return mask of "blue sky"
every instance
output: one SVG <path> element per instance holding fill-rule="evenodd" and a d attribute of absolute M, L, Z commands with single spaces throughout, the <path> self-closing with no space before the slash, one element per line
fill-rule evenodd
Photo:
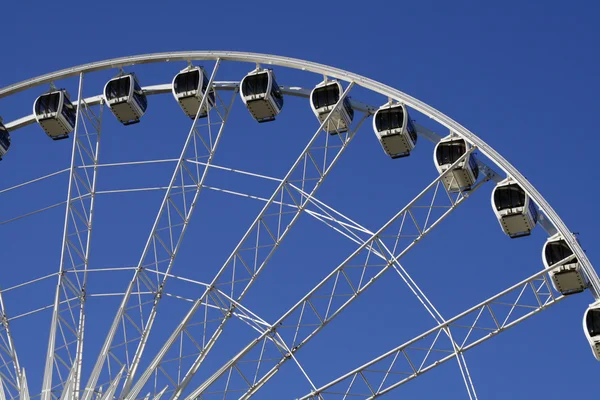
<path fill-rule="evenodd" d="M 597 191 L 593 174 L 599 139 L 593 132 L 598 105 L 597 5 L 593 2 L 504 2 L 494 6 L 477 2 L 303 2 L 293 6 L 282 2 L 233 2 L 212 4 L 183 2 L 100 2 L 93 5 L 65 0 L 59 4 L 41 2 L 5 4 L 4 36 L 0 86 L 78 64 L 128 55 L 177 50 L 234 50 L 278 54 L 327 64 L 365 75 L 417 97 L 460 122 L 500 152 L 532 182 L 578 236 L 592 263 L 598 262 L 598 214 L 592 209 Z M 408 255 L 403 264 L 447 318 L 536 272 L 542 267 L 540 254 L 545 235 L 539 227 L 531 237 L 512 241 L 503 235 L 489 207 L 489 184 Z M 599 368 L 581 331 L 581 317 L 592 297 L 586 292 L 555 306 L 466 354 L 479 398 L 558 398 L 588 396 L 595 392 Z M 297 355 L 319 386 L 434 325 L 396 276 L 389 273 Z M 375 230 L 436 176 L 431 159 L 432 146 L 424 141 L 409 159 L 389 161 L 381 151 L 367 123 L 317 196 Z M 249 294 L 248 304 L 266 320 L 273 321 L 349 254 L 354 247 L 304 216 Z M 307 104 L 297 99 L 288 101 L 280 124 L 254 124 L 238 100 L 236 117 L 228 128 L 215 163 L 282 177 L 317 126 Z M 209 281 L 262 205 L 211 193 L 207 195 L 194 216 L 205 222 L 192 225 L 175 272 Z M 178 154 L 188 122 L 170 97 L 151 98 L 148 114 L 141 124 L 124 129 L 106 114 L 104 161 L 167 158 Z M 122 266 L 136 263 L 161 197 L 131 195 L 99 202 L 92 265 Z M 2 287 L 57 271 L 63 210 L 57 210 L 0 228 L 0 240 L 10 245 L 2 262 Z M 13 148 L 1 164 L 0 188 L 66 167 L 71 142 L 51 143 L 37 126 L 31 126 L 13 135 Z M 41 314 L 14 325 L 22 363 L 27 367 L 31 393 L 39 391 L 50 314 Z M 450 362 L 387 396 L 467 398 L 456 363 Z M 58 179 L 0 198 L 6 205 L 0 219 L 65 198 L 66 181 Z M 98 346 L 117 301 L 91 304 L 84 376 L 97 355 Z M 297 369 L 289 364 L 256 398 L 294 398 L 310 391 Z M 100 181 L 104 188 L 167 183 L 169 168 L 108 175 Z M 202 375 L 207 375 L 253 336 L 232 324 Z M 0 112 L 6 121 L 28 114 L 35 96 L 47 88 L 38 88 L 0 101 Z M 129 68 L 138 72 L 143 85 L 166 83 L 184 64 Z M 274 187 L 215 173 L 208 183 L 243 187 L 266 196 Z M 50 303 L 51 285 L 33 295 L 22 292 L 14 297 L 14 307 Z M 277 70 L 281 83 L 311 86 L 321 79 L 317 76 L 297 75 Z M 117 72 L 111 70 L 91 79 L 86 95 L 99 94 L 103 82 Z M 253 67 L 245 65 L 224 70 L 225 79 L 234 79 Z M 115 275 L 116 285 L 125 289 L 129 274 Z M 384 99 L 359 91 L 352 95 L 383 103 Z M 202 270 L 193 267 L 198 260 L 213 267 Z M 63 83 L 75 97 L 74 80 Z M 157 337 L 168 335 L 169 328 L 157 329 Z M 165 327 L 178 319 L 166 319 Z"/>

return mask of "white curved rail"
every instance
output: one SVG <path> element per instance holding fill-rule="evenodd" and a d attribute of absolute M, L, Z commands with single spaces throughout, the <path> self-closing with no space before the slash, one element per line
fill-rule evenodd
<path fill-rule="evenodd" d="M 181 51 L 130 56 L 90 63 L 57 71 L 17 83 L 0 89 L 0 98 L 43 84 L 84 73 L 113 68 L 117 68 L 139 64 L 175 61 L 208 60 L 222 60 L 275 65 L 307 71 L 328 76 L 348 82 L 353 81 L 358 85 L 403 103 L 428 116 L 478 147 L 480 152 L 490 159 L 509 176 L 516 180 L 542 210 L 550 221 L 563 236 L 580 262 L 589 280 L 592 293 L 596 299 L 600 301 L 600 280 L 589 260 L 574 236 L 559 216 L 545 199 L 535 188 L 519 171 L 488 144 L 460 124 L 444 114 L 423 102 L 407 94 L 369 78 L 340 69 L 316 63 L 288 57 L 256 53 L 224 51 Z"/>

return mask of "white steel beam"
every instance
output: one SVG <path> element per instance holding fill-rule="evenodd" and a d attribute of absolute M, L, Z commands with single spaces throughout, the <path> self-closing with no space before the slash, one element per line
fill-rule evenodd
<path fill-rule="evenodd" d="M 473 148 L 454 163 L 451 168 L 441 174 L 418 195 L 365 242 L 342 263 L 286 313 L 207 380 L 188 395 L 185 400 L 194 400 L 210 389 L 210 393 L 221 393 L 225 396 L 235 393 L 243 393 L 240 398 L 245 399 L 256 393 L 279 369 L 294 354 L 356 299 L 391 267 L 398 265 L 398 260 L 404 255 L 457 207 L 488 180 L 486 176 L 468 192 L 457 193 L 455 196 L 442 189 L 443 195 L 438 196 L 438 189 L 445 187 L 439 182 L 475 149 Z M 255 349 L 268 342 L 275 343 L 275 348 L 268 353 L 262 350 L 257 357 Z M 285 346 L 277 345 L 272 339 L 275 335 L 280 335 L 285 341 Z M 423 207 L 422 203 L 430 207 L 425 216 L 418 215 L 418 209 Z M 374 251 L 386 256 L 383 262 L 371 256 Z M 223 390 L 212 388 L 226 377 Z M 441 214 L 432 216 L 433 209 L 440 210 Z M 268 366 L 272 366 L 267 372 L 263 372 Z M 232 379 L 233 375 L 242 379 Z"/>
<path fill-rule="evenodd" d="M 451 118 L 423 102 L 407 94 L 369 78 L 351 72 L 321 64 L 293 58 L 266 54 L 226 51 L 183 51 L 130 56 L 90 63 L 54 72 L 23 81 L 0 89 L 0 98 L 46 83 L 77 75 L 81 73 L 148 63 L 199 60 L 216 60 L 216 59 L 281 66 L 315 73 L 354 83 L 394 100 L 401 102 L 433 119 L 479 148 L 479 151 L 491 160 L 509 176 L 517 182 L 545 214 L 550 222 L 565 239 L 581 264 L 584 271 L 590 282 L 591 290 L 596 300 L 600 300 L 600 279 L 575 237 L 546 200 L 518 170 L 483 140 Z"/>
<path fill-rule="evenodd" d="M 17 130 L 36 123 L 36 119 L 34 113 L 5 124 L 6 129 L 12 133 Z M 148 86 L 141 88 L 146 96 L 168 94 L 172 94 L 172 83 Z M 311 90 L 299 87 L 293 87 L 282 85 L 278 85 L 284 95 L 306 98 L 310 96 Z M 224 91 L 239 91 L 239 82 L 231 81 L 216 81 L 213 86 L 215 90 Z M 360 112 L 373 114 L 378 108 L 350 98 L 351 107 L 355 110 Z M 104 99 L 102 95 L 96 95 L 84 99 L 87 105 L 92 106 L 102 103 Z"/>
<path fill-rule="evenodd" d="M 175 261 L 205 180 L 225 126 L 236 92 L 234 92 L 228 105 L 223 102 L 217 92 L 217 103 L 209 112 L 205 123 L 200 124 L 198 120 L 203 106 L 207 103 L 220 62 L 217 59 L 208 84 L 176 165 L 134 275 L 127 288 L 85 389 L 82 400 L 91 400 L 109 356 L 117 360 L 120 365 L 126 365 L 122 395 L 127 393 L 142 356 L 157 313 L 157 307 L 162 297 L 168 275 Z M 152 307 L 149 312 L 143 310 L 142 299 L 131 294 L 141 289 L 153 293 Z M 193 196 L 186 196 L 185 191 L 175 192 L 176 183 L 195 185 L 195 192 Z M 141 318 L 139 327 L 128 315 L 128 310 L 133 308 L 140 312 Z M 149 274 L 167 272 L 162 277 L 159 284 L 155 286 Z M 188 160 L 198 161 L 202 159 L 207 164 L 202 168 L 195 164 L 189 164 Z M 118 331 L 123 335 L 123 343 L 113 343 Z M 137 346 L 134 351 L 129 352 L 129 347 Z M 217 133 L 213 132 L 214 127 L 218 128 Z M 107 369 L 110 376 L 110 364 Z"/>
<path fill-rule="evenodd" d="M 68 374 L 75 378 L 70 387 L 72 398 L 78 397 L 82 358 L 85 320 L 85 292 L 89 262 L 93 220 L 98 158 L 100 139 L 102 105 L 100 109 L 100 116 L 96 116 L 82 98 L 84 78 L 83 72 L 79 78 L 77 110 L 74 131 L 66 204 L 58 279 L 54 302 L 41 395 L 42 400 L 49 400 L 60 397 L 60 393 L 64 390 Z M 93 167 L 91 171 L 78 169 L 79 166 Z"/>
<path fill-rule="evenodd" d="M 537 273 L 452 318 L 430 330 L 387 352 L 358 368 L 336 379 L 300 399 L 350 398 L 373 399 L 385 394 L 453 358 L 501 333 L 565 298 L 555 295 L 546 275 L 547 270 L 542 270 Z M 449 341 L 441 340 L 440 333 L 445 330 L 451 330 L 458 343 L 457 348 Z M 366 392 L 365 387 L 375 388 Z"/>
<path fill-rule="evenodd" d="M 135 399 L 143 389 L 150 378 L 160 366 L 168 352 L 188 325 L 201 324 L 204 329 L 194 341 L 203 345 L 181 381 L 178 381 L 172 398 L 176 399 L 181 395 L 216 342 L 236 306 L 232 301 L 229 305 L 231 311 L 217 320 L 211 320 L 205 311 L 196 316 L 197 311 L 205 309 L 209 305 L 212 287 L 227 293 L 231 299 L 240 302 L 308 204 L 369 114 L 364 114 L 363 118 L 350 130 L 333 135 L 326 132 L 324 128 L 335 111 L 340 107 L 353 85 L 352 82 L 340 97 L 337 103 L 321 124 L 303 151 L 273 193 L 259 214 L 226 261 L 202 296 L 198 298 L 180 324 L 173 332 L 128 395 L 127 399 Z M 303 188 L 308 195 L 296 192 L 292 187 L 293 183 Z M 290 212 L 283 208 L 285 203 L 294 204 L 297 209 Z"/>
<path fill-rule="evenodd" d="M 0 378 L 0 382 L 3 386 L 2 392 L 3 396 L 8 395 L 8 400 L 17 399 L 22 388 L 21 385 L 22 380 L 18 357 L 9 324 L 9 318 L 7 314 L 3 298 L 2 292 L 0 292 Z"/>

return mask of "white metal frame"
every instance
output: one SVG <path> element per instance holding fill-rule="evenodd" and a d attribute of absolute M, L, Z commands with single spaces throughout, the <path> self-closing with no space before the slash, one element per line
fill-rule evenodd
<path fill-rule="evenodd" d="M 58 281 L 53 309 L 42 389 L 42 400 L 51 400 L 55 389 L 64 390 L 67 386 L 71 391 L 73 397 L 79 395 L 84 334 L 87 272 L 89 265 L 97 176 L 97 169 L 102 119 L 102 109 L 97 117 L 85 102 L 82 95 L 84 79 L 84 73 L 80 73 L 79 81 L 77 111 L 74 131 L 64 224 L 62 245 L 59 268 Z M 91 167 L 91 171 L 80 167 Z"/>
<path fill-rule="evenodd" d="M 195 114 L 187 110 L 186 104 L 191 104 L 195 107 L 196 105 L 200 107 L 204 93 L 208 89 L 204 87 L 206 74 L 204 67 L 190 65 L 174 76 L 172 82 L 172 94 L 186 115 L 195 118 Z M 193 71 L 198 71 L 200 75 L 198 85 L 194 91 L 193 95 L 187 94 L 190 92 L 176 93 L 175 88 L 175 82 L 178 76 L 184 73 L 189 73 Z M 199 117 L 204 117 L 213 106 L 214 105 L 209 93 L 209 98 L 202 108 Z"/>
<path fill-rule="evenodd" d="M 416 140 L 413 140 L 408 130 L 408 127 L 411 122 L 409 112 L 404 104 L 388 102 L 380 107 L 375 114 L 373 118 L 373 129 L 385 153 L 393 158 L 400 158 L 410 155 L 410 153 L 416 146 Z M 379 112 L 391 109 L 393 108 L 401 108 L 403 112 L 403 123 L 401 127 L 379 131 L 377 127 L 377 117 Z M 397 140 L 401 140 L 404 152 L 391 152 L 388 148 L 387 141 L 394 141 Z"/>
<path fill-rule="evenodd" d="M 472 153 L 473 147 L 456 161 L 451 167 L 437 177 L 420 193 L 386 223 L 325 278 L 256 339 L 251 342 L 212 376 L 188 395 L 184 400 L 192 400 L 200 396 L 206 391 L 222 394 L 225 398 L 230 394 L 242 393 L 239 399 L 246 399 L 252 396 L 302 347 L 353 302 L 388 270 L 393 267 L 401 271 L 403 279 L 412 281 L 404 269 L 399 263 L 399 259 L 409 251 L 488 179 L 483 179 L 469 192 L 461 192 L 454 196 L 442 188 L 441 181 Z M 426 215 L 422 219 L 416 213 L 417 209 L 425 207 L 421 204 L 428 204 Z M 433 214 L 434 209 L 442 210 L 440 215 Z M 319 305 L 315 299 L 327 299 Z M 274 334 L 280 335 L 283 339 L 275 340 Z M 274 343 L 274 347 L 266 347 Z M 215 387 L 222 384 L 223 388 Z M 260 348 L 259 352 L 254 350 Z"/>
<path fill-rule="evenodd" d="M 199 108 L 188 134 L 173 174 L 133 277 L 126 290 L 120 307 L 112 324 L 88 382 L 82 399 L 91 400 L 101 374 L 105 368 L 109 353 L 123 365 L 127 365 L 123 393 L 127 393 L 133 380 L 156 316 L 158 304 L 161 300 L 166 281 L 176 258 L 209 169 L 207 165 L 211 163 L 219 142 L 235 97 L 235 92 L 228 106 L 222 105 L 220 112 L 216 106 L 212 110 L 217 118 L 218 132 L 213 136 L 210 115 L 206 124 L 199 130 L 198 118 L 207 99 L 221 60 L 217 60 Z M 119 329 L 126 330 L 127 311 L 134 306 L 143 315 L 141 299 L 131 294 L 141 287 L 145 288 L 155 295 L 150 313 L 144 316 L 140 326 L 133 326 L 134 335 L 124 343 L 112 343 Z M 191 198 L 183 192 L 178 196 L 174 196 L 173 189 L 176 183 L 188 181 L 196 186 L 195 193 Z M 199 164 L 188 165 L 187 159 L 199 161 L 199 153 L 206 158 L 206 164 L 202 169 Z M 159 285 L 155 285 L 149 275 L 156 274 L 164 272 Z M 127 348 L 137 346 L 130 359 Z M 158 229 L 161 221 L 167 223 L 167 229 Z M 108 373 L 110 377 L 110 367 Z"/>
<path fill-rule="evenodd" d="M 352 88 L 352 82 L 345 90 L 336 104 L 312 137 L 304 150 L 282 180 L 252 224 L 210 284 L 209 288 L 196 301 L 138 381 L 126 399 L 135 399 L 160 364 L 183 330 L 189 325 L 196 323 L 195 316 L 205 328 L 201 338 L 195 341 L 204 344 L 183 378 L 175 389 L 174 399 L 179 398 L 220 336 L 230 315 L 225 315 L 221 320 L 211 322 L 206 313 L 197 313 L 208 303 L 212 288 L 228 287 L 230 297 L 240 302 L 300 216 L 307 204 L 317 191 L 364 121 L 369 114 L 365 114 L 352 131 L 340 133 L 333 140 L 324 128 L 328 121 Z M 292 216 L 282 207 L 285 201 L 297 206 L 297 210 Z M 316 143 L 321 136 L 325 138 L 325 149 L 319 149 L 322 145 Z M 294 191 L 293 183 L 303 190 L 299 193 Z M 235 304 L 230 304 L 231 312 L 236 308 Z M 210 329 L 215 331 L 207 331 L 206 326 Z"/>
<path fill-rule="evenodd" d="M 590 288 L 596 300 L 600 294 L 600 280 L 577 242 L 555 212 L 529 182 L 509 163 L 483 141 L 460 125 L 443 114 L 423 103 L 401 92 L 369 79 L 349 72 L 306 61 L 284 57 L 250 53 L 232 52 L 199 52 L 184 52 L 166 53 L 127 57 L 88 64 L 49 74 L 13 85 L 0 90 L 0 97 L 4 97 L 31 87 L 67 77 L 103 69 L 126 66 L 144 63 L 183 60 L 187 61 L 196 60 L 226 60 L 269 64 L 299 69 L 312 72 L 345 81 L 350 82 L 350 87 L 355 83 L 366 88 L 377 92 L 427 115 L 467 141 L 471 145 L 475 146 L 483 154 L 504 171 L 506 175 L 517 182 L 540 208 L 542 212 L 540 221 L 546 230 L 561 233 L 580 262 L 583 270 L 590 281 Z M 288 182 L 286 178 L 282 183 L 281 198 L 278 202 L 272 197 L 268 202 L 265 209 L 271 204 L 281 206 L 285 204 L 283 197 L 289 194 L 290 199 L 294 199 L 294 192 L 298 201 L 292 201 L 297 207 L 298 212 L 302 212 L 309 203 L 314 204 L 313 192 L 305 189 L 303 179 L 300 187 L 296 187 L 293 182 Z M 60 383 L 65 388 L 61 398 L 75 396 L 79 384 L 77 380 L 77 364 L 75 361 L 69 373 L 70 378 L 62 379 Z M 133 377 L 143 350 L 144 336 L 141 337 L 140 343 L 132 364 L 132 368 L 127 371 L 124 389 L 120 396 L 125 396 L 133 383 Z M 288 353 L 290 358 L 295 359 L 293 354 L 297 348 L 287 346 L 281 338 L 268 335 L 270 343 Z M 48 368 L 47 361 L 43 397 L 49 400 L 52 385 L 52 367 Z M 324 168 L 328 162 L 323 162 L 323 168 L 319 170 L 319 164 L 313 156 L 304 158 L 305 167 L 311 163 L 317 168 L 322 179 L 328 170 Z M 240 301 L 248 286 L 241 293 L 239 297 L 234 296 L 235 290 L 228 297 L 229 306 L 232 312 L 236 307 L 241 307 Z M 20 120 L 7 124 L 7 129 L 13 130 L 26 125 L 31 122 L 31 117 L 26 117 Z M 160 93 L 171 89 L 170 85 L 161 85 L 150 88 L 144 88 L 145 94 Z M 452 344 L 455 355 L 462 357 L 462 349 L 458 346 L 450 333 L 450 329 L 446 329 L 445 332 Z M 493 179 L 497 181 L 497 174 L 488 174 L 491 170 L 486 166 L 479 162 L 482 172 L 486 174 L 486 179 Z M 249 398 L 271 375 L 267 375 L 257 382 L 256 387 L 251 387 L 248 393 Z M 21 374 L 21 397 L 29 397 L 24 379 L 24 369 Z M 96 386 L 90 382 L 84 397 L 89 400 Z M 293 88 L 282 88 L 286 94 L 307 95 L 301 91 L 297 91 Z M 465 363 L 461 370 L 466 383 L 470 378 Z M 55 302 L 54 308 L 55 312 L 60 305 L 70 301 L 68 297 L 64 300 Z M 377 242 L 381 254 L 386 254 L 387 249 L 384 244 Z M 124 371 L 121 371 L 118 375 L 111 378 L 111 382 L 119 382 Z M 80 92 L 78 103 L 78 118 L 81 105 L 89 99 L 83 100 Z M 237 88 L 237 83 L 224 83 L 222 88 Z M 395 258 L 394 267 L 402 277 L 402 269 Z M 95 369 L 91 379 L 98 379 L 100 372 Z M 97 99 L 90 99 L 90 104 L 100 102 L 100 95 Z M 204 185 L 196 183 L 196 194 Z M 322 213 L 316 217 L 326 220 L 332 216 L 324 217 Z M 419 134 L 427 136 L 426 130 L 419 129 Z M 209 302 L 199 299 L 200 304 L 207 306 Z M 172 181 L 166 193 L 176 186 Z M 73 172 L 77 170 L 72 164 L 70 169 L 73 179 Z M 162 286 L 159 292 L 156 288 L 148 288 L 159 294 L 162 290 Z M 224 322 L 232 314 L 230 312 L 225 314 Z M 218 339 L 218 329 L 222 328 L 221 324 L 215 333 Z M 280 236 L 274 236 L 276 244 Z M 368 113 L 372 113 L 372 109 L 367 107 Z M 373 251 L 373 246 L 369 246 L 369 252 Z M 83 330 L 81 330 L 81 343 L 83 339 Z M 259 272 L 263 265 L 253 272 Z M 179 173 L 184 174 L 183 167 Z M 177 164 L 181 165 L 182 157 Z M 162 273 L 157 269 L 156 274 Z M 187 186 L 182 184 L 181 189 Z M 456 205 L 462 200 L 458 199 Z M 249 274 L 255 278 L 254 273 Z M 163 390 L 159 395 L 165 394 Z M 348 140 L 347 136 L 342 141 Z M 70 199 L 65 203 L 70 204 Z M 176 169 L 174 176 L 178 174 Z M 539 299 L 539 291 L 537 291 L 537 295 Z M 498 326 L 500 332 L 502 327 Z M 59 289 L 61 284 L 59 279 Z M 160 299 L 160 294 L 156 297 Z M 51 334 L 51 344 L 53 339 Z M 48 375 L 50 383 L 48 384 Z"/>
<path fill-rule="evenodd" d="M 528 195 L 525 192 L 525 201 L 522 207 L 515 207 L 498 211 L 495 201 L 495 194 L 497 190 L 515 184 L 509 177 L 496 185 L 491 194 L 491 205 L 501 227 L 505 234 L 512 238 L 516 238 L 530 234 L 537 222 L 537 210 Z M 509 227 L 516 225 L 509 220 L 519 218 L 517 224 L 522 223 L 525 225 L 525 230 L 518 232 L 511 232 Z"/>
<path fill-rule="evenodd" d="M 130 56 L 85 64 L 46 74 L 11 85 L 0 89 L 0 98 L 46 83 L 77 75 L 82 72 L 90 72 L 147 63 L 199 60 L 212 60 L 235 61 L 282 66 L 307 71 L 345 81 L 351 82 L 402 103 L 426 115 L 476 146 L 478 150 L 519 184 L 546 215 L 548 219 L 563 236 L 581 263 L 584 270 L 590 281 L 592 291 L 595 298 L 600 300 L 600 279 L 595 271 L 586 255 L 574 236 L 559 216 L 545 199 L 523 175 L 494 149 L 473 133 L 449 117 L 423 102 L 403 92 L 366 77 L 341 69 L 303 60 L 287 57 L 274 55 L 244 52 L 224 51 L 181 51 Z"/>

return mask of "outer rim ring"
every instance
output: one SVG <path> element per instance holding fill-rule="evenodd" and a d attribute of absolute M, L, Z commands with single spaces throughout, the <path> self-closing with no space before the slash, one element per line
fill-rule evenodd
<path fill-rule="evenodd" d="M 592 293 L 596 300 L 600 300 L 600 279 L 577 240 L 559 216 L 545 199 L 523 175 L 494 149 L 462 125 L 425 103 L 407 94 L 369 78 L 337 68 L 313 62 L 283 56 L 255 53 L 228 51 L 181 51 L 129 56 L 85 64 L 61 70 L 16 83 L 0 89 L 0 99 L 36 86 L 84 73 L 139 64 L 175 61 L 208 60 L 221 60 L 267 64 L 291 68 L 325 75 L 348 82 L 354 81 L 358 85 L 405 104 L 426 115 L 478 147 L 479 151 L 491 160 L 509 176 L 519 183 L 529 196 L 533 199 L 570 246 L 589 279 Z"/>

